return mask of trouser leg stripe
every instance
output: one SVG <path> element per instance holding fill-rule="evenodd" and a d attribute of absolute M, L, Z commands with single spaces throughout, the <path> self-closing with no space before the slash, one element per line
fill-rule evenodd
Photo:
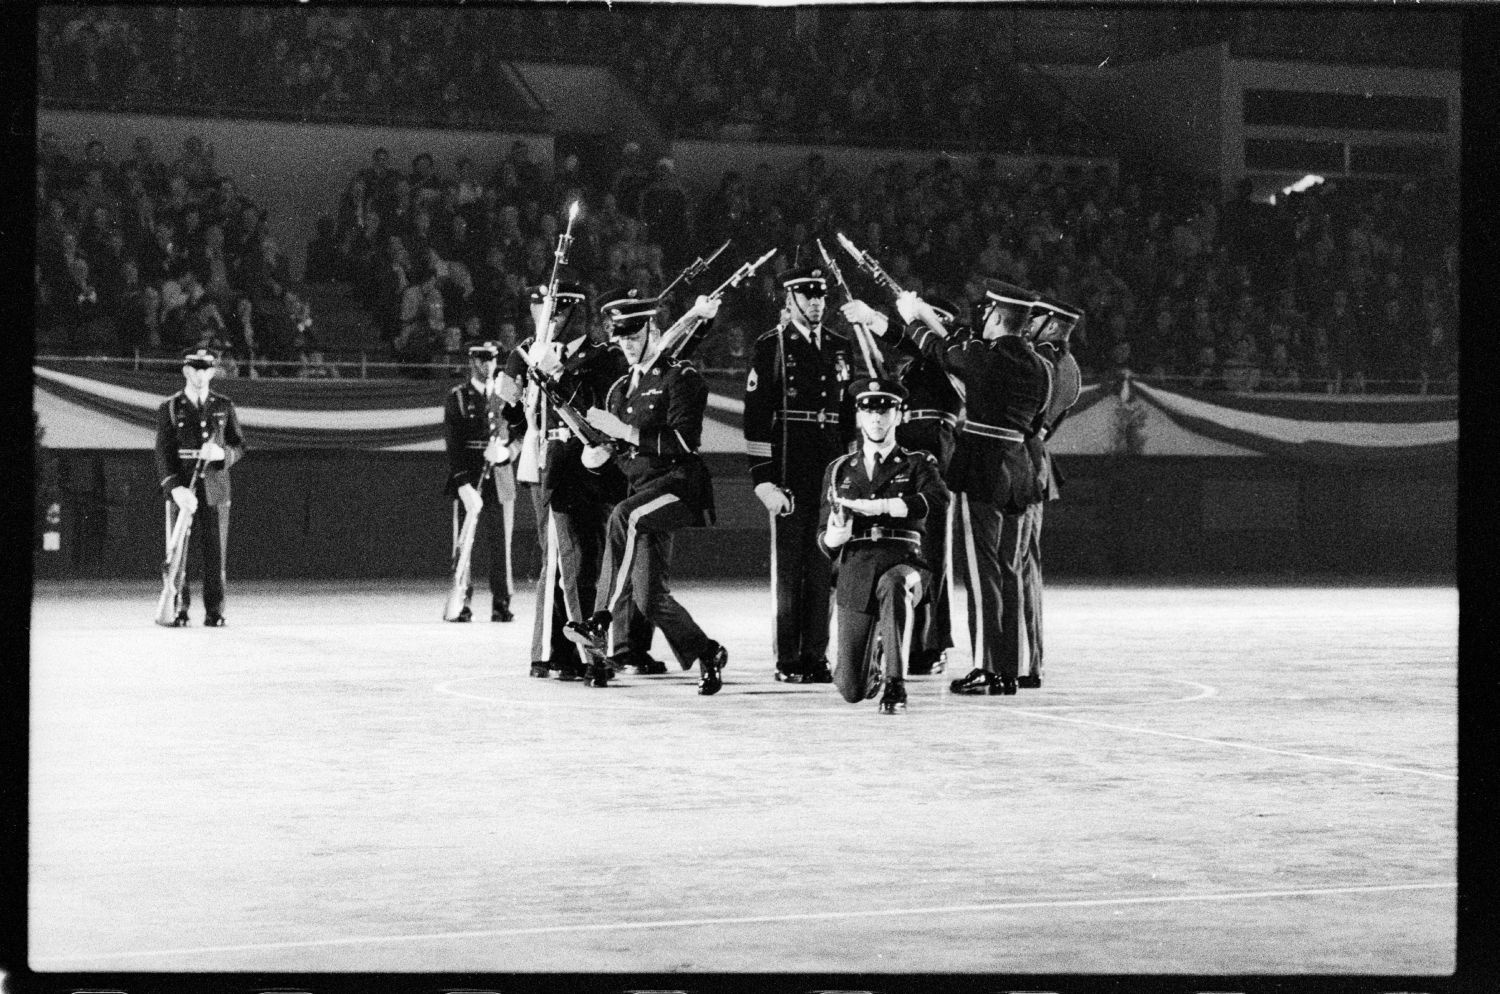
<path fill-rule="evenodd" d="M 963 524 L 972 615 L 970 619 L 971 645 L 974 667 L 989 669 L 985 661 L 983 626 L 985 615 L 983 591 L 979 576 L 976 545 L 973 532 L 972 513 L 967 493 L 961 494 Z"/>

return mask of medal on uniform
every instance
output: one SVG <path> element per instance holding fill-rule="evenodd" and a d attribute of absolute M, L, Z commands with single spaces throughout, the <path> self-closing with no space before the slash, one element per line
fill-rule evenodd
<path fill-rule="evenodd" d="M 846 354 L 842 352 L 836 353 L 835 366 L 836 379 L 840 382 L 847 382 L 850 378 L 850 366 Z"/>

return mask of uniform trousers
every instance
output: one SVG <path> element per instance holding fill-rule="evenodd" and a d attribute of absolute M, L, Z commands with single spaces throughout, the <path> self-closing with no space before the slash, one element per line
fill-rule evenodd
<path fill-rule="evenodd" d="M 787 672 L 805 672 L 810 666 L 826 660 L 830 628 L 830 591 L 833 564 L 819 547 L 820 493 L 796 494 L 793 513 L 784 516 L 770 515 L 772 561 L 771 576 L 775 611 L 772 648 L 778 669 Z"/>
<path fill-rule="evenodd" d="M 1021 605 L 1020 578 L 1024 557 L 1022 514 L 1005 514 L 999 506 L 964 493 L 959 495 L 961 524 L 967 564 L 969 623 L 974 666 L 1008 679 L 1016 679 L 1021 660 L 1027 656 L 1028 639 Z"/>
<path fill-rule="evenodd" d="M 923 534 L 922 556 L 933 568 L 930 594 L 923 604 L 919 613 L 919 631 L 918 646 L 922 654 L 934 660 L 944 651 L 952 646 L 950 593 L 952 585 L 951 552 L 955 513 L 955 505 L 952 499 L 930 501 L 929 526 Z"/>
<path fill-rule="evenodd" d="M 608 611 L 612 617 L 604 654 L 617 659 L 640 642 L 633 634 L 633 618 L 641 619 L 661 630 L 678 664 L 685 668 L 708 653 L 711 641 L 683 606 L 675 600 L 668 586 L 672 548 L 671 532 L 699 523 L 701 515 L 669 489 L 649 486 L 616 504 L 606 525 L 604 554 L 596 592 L 595 611 Z"/>
<path fill-rule="evenodd" d="M 189 579 L 192 575 L 191 562 L 196 557 L 200 563 L 205 612 L 209 615 L 223 615 L 227 583 L 226 565 L 230 510 L 229 502 L 214 506 L 208 504 L 201 480 L 196 487 L 198 505 L 190 526 L 189 543 L 185 560 L 185 574 L 177 604 L 178 614 L 188 611 L 191 603 Z M 175 501 L 167 501 L 165 507 L 166 542 L 170 543 L 172 531 L 180 511 Z"/>
<path fill-rule="evenodd" d="M 912 653 L 918 607 L 932 580 L 928 572 L 907 564 L 898 564 L 887 569 L 876 582 L 877 615 L 842 608 L 838 610 L 837 662 L 833 674 L 833 682 L 845 700 L 852 703 L 872 697 L 884 679 L 902 678 Z M 878 660 L 881 672 L 871 673 Z"/>
<path fill-rule="evenodd" d="M 1021 537 L 1023 560 L 1020 576 L 1021 614 L 1027 637 L 1027 652 L 1022 656 L 1018 669 L 1019 676 L 1031 675 L 1040 678 L 1043 672 L 1042 603 L 1043 587 L 1041 561 L 1041 537 L 1045 502 L 1038 502 L 1028 506 L 1021 518 Z"/>
<path fill-rule="evenodd" d="M 477 531 L 485 533 L 489 554 L 489 583 L 493 611 L 508 607 L 511 596 L 513 571 L 512 564 L 513 503 L 489 499 L 482 504 Z M 467 515 L 462 500 L 454 499 L 453 542 L 455 551 Z M 470 582 L 464 593 L 464 606 L 469 606 L 474 585 Z"/>
<path fill-rule="evenodd" d="M 542 563 L 537 589 L 531 656 L 533 662 L 546 663 L 553 669 L 587 665 L 587 658 L 582 648 L 565 638 L 565 623 L 583 621 L 595 598 L 603 546 L 607 506 L 583 504 L 565 511 L 553 509 L 542 497 L 540 487 L 531 486 Z"/>

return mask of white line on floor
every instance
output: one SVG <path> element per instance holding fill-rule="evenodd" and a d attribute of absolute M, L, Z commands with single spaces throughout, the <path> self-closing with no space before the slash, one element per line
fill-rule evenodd
<path fill-rule="evenodd" d="M 1044 908 L 1080 908 L 1315 897 L 1456 888 L 1456 882 L 1444 881 L 1339 887 L 1207 893 L 1089 899 L 1056 899 L 923 907 L 650 921 L 625 921 L 379 936 L 364 936 L 235 945 L 194 947 L 31 958 L 31 968 L 44 970 L 61 963 L 266 950 L 492 938 L 528 935 L 777 923 L 847 919 L 861 919 L 915 915 L 1020 911 Z"/>
<path fill-rule="evenodd" d="M 1026 708 L 1006 708 L 1003 713 L 1090 726 L 1145 735 L 1150 735 L 1228 748 L 1240 749 L 1315 761 L 1348 765 L 1445 780 L 1457 781 L 1457 775 L 1296 751 L 1159 730 L 1052 714 L 1045 710 Z"/>

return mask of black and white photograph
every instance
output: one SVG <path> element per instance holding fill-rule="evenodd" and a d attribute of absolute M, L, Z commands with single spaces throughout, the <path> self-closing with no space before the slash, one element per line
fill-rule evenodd
<path fill-rule="evenodd" d="M 1423 994 L 1484 990 L 1460 870 L 1459 691 L 1460 322 L 1475 212 L 1464 155 L 1473 148 L 1475 9 L 1454 4 L 315 2 L 51 3 L 16 11 L 35 121 L 12 134 L 35 190 L 17 240 L 30 269 L 30 541 L 29 626 L 17 683 L 19 907 L 0 986 L 50 994 L 606 991 L 1324 991 Z"/>

